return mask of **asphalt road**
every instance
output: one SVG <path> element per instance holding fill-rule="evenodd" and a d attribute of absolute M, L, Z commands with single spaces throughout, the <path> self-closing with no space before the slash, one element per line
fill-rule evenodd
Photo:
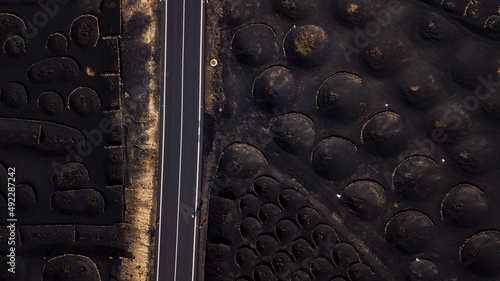
<path fill-rule="evenodd" d="M 165 55 L 164 70 L 165 74 L 164 95 L 162 113 L 162 141 L 163 145 L 161 155 L 159 218 L 158 234 L 157 281 L 178 280 L 195 280 L 197 265 L 198 217 L 191 217 L 199 204 L 199 195 L 201 164 L 201 146 L 202 110 L 203 38 L 202 40 L 204 4 L 202 0 L 168 0 L 165 5 Z"/>

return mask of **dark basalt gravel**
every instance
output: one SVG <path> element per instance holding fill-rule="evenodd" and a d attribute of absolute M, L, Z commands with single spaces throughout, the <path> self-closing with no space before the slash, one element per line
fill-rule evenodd
<path fill-rule="evenodd" d="M 125 134 L 121 58 L 121 1 L 105 0 L 101 1 L 1 1 L 0 6 L 0 266 L 0 280 L 89 281 L 121 280 L 120 273 L 122 260 L 131 258 L 127 236 L 131 227 L 125 215 L 126 153 L 125 138 L 135 129 L 129 126 Z M 10 216 L 8 186 L 12 176 L 10 168 L 15 168 L 16 209 L 14 217 Z M 15 231 L 15 273 L 9 272 L 13 244 L 8 239 L 13 235 L 6 226 L 8 217 L 17 219 Z M 142 70 L 135 69 L 134 75 L 141 78 Z"/>
<path fill-rule="evenodd" d="M 389 1 L 367 0 L 302 1 L 296 0 L 250 1 L 210 1 L 207 5 L 207 61 L 218 59 L 217 67 L 207 66 L 204 159 L 204 194 L 209 203 L 204 216 L 205 243 L 201 250 L 205 263 L 201 265 L 203 280 L 413 280 L 497 280 L 500 248 L 500 191 L 498 187 L 499 149 L 498 97 L 500 93 L 500 16 L 497 1 Z"/>

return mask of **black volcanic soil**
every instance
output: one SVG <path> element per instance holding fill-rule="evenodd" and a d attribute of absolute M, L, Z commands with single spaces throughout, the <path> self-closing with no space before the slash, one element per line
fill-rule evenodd
<path fill-rule="evenodd" d="M 209 202 L 202 213 L 204 243 L 199 252 L 206 262 L 201 265 L 200 280 L 382 280 L 386 281 L 461 280 L 499 280 L 500 239 L 499 145 L 500 16 L 497 3 L 459 0 L 443 1 L 377 1 L 337 0 L 333 1 L 303 0 L 249 1 L 209 1 L 207 15 L 206 88 L 204 137 L 204 198 Z M 214 68 L 207 63 L 216 58 L 219 63 Z"/>
<path fill-rule="evenodd" d="M 150 37 L 150 44 L 143 44 L 143 28 L 159 24 L 141 13 L 130 21 L 130 14 L 136 1 L 101 0 L 97 1 L 1 1 L 0 6 L 0 274 L 0 280 L 66 281 L 144 280 L 152 260 L 148 254 L 151 244 L 151 224 L 154 199 L 153 184 L 157 151 L 152 145 L 155 130 L 148 129 L 148 137 L 144 137 L 145 127 L 156 128 L 159 119 L 151 108 L 158 96 L 151 97 L 143 82 L 147 74 L 151 77 L 158 71 L 149 62 L 158 60 L 159 56 L 153 57 L 147 50 L 156 44 Z M 16 201 L 16 237 L 8 244 L 11 234 L 7 228 L 9 215 L 7 206 L 9 177 L 14 166 L 16 171 L 15 179 Z M 11 251 L 12 241 L 16 242 L 16 273 L 7 272 Z M 142 87 L 143 94 L 131 93 L 130 88 Z M 137 222 L 137 212 L 146 226 Z M 122 57 L 122 52 L 135 54 Z M 142 4 L 141 11 L 150 9 Z M 122 15 L 124 19 L 124 32 L 122 32 Z M 152 67 L 149 73 L 143 66 Z M 140 38 L 140 43 L 129 38 Z"/>

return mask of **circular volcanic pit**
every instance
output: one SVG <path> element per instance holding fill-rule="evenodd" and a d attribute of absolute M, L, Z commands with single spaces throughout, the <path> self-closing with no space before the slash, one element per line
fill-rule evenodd
<path fill-rule="evenodd" d="M 266 25 L 262 24 L 252 24 L 237 31 L 232 41 L 232 49 L 237 59 L 243 64 L 251 66 L 260 66 L 274 61 L 277 59 L 279 51 L 279 44 L 274 32 L 273 29 Z"/>
<path fill-rule="evenodd" d="M 410 210 L 396 214 L 388 223 L 386 227 L 386 240 L 404 253 L 409 254 L 418 253 L 428 245 L 431 239 L 434 225 L 431 219 L 426 215 L 418 211 Z"/>
<path fill-rule="evenodd" d="M 312 120 L 303 114 L 292 113 L 280 116 L 274 120 L 271 126 L 271 131 L 273 134 L 273 139 L 279 147 L 291 154 L 297 155 L 301 155 L 309 152 L 313 144 L 315 133 Z"/>
<path fill-rule="evenodd" d="M 299 66 L 316 66 L 325 62 L 329 57 L 331 50 L 331 45 L 329 36 L 323 28 L 313 25 L 306 25 L 291 29 L 286 37 L 284 45 L 286 51 L 286 55 L 290 61 Z"/>
<path fill-rule="evenodd" d="M 347 186 L 342 193 L 341 199 L 348 209 L 361 219 L 366 220 L 372 220 L 377 218 L 386 203 L 386 198 L 384 190 L 382 186 L 376 182 L 365 180 L 361 180 L 352 183 Z"/>
<path fill-rule="evenodd" d="M 406 134 L 405 125 L 400 115 L 394 112 L 387 111 L 377 114 L 368 121 L 365 124 L 362 131 L 362 141 L 367 150 L 373 154 L 379 156 L 386 156 L 394 154 L 400 151 L 405 146 Z"/>
<path fill-rule="evenodd" d="M 312 161 L 312 165 L 319 174 L 330 180 L 335 180 L 347 177 L 355 170 L 359 162 L 359 158 L 357 154 L 357 148 L 351 141 L 337 137 L 330 137 L 320 142 L 313 151 Z"/>
<path fill-rule="evenodd" d="M 497 231 L 487 231 L 474 235 L 469 239 L 460 247 L 460 259 L 464 268 L 478 275 L 486 277 L 496 277 L 500 276 L 500 267 L 498 266 L 500 263 L 500 233 Z"/>
<path fill-rule="evenodd" d="M 293 20 L 298 20 L 302 19 L 306 17 L 310 14 L 311 4 L 311 0 L 271 0 L 271 3 L 274 9 L 278 12 L 284 17 Z"/>
<path fill-rule="evenodd" d="M 266 111 L 273 112 L 271 111 L 286 112 L 286 107 L 290 108 L 294 104 L 297 93 L 297 83 L 290 70 L 284 67 L 279 66 L 275 66 L 266 70 L 261 74 L 258 77 L 255 81 L 253 87 L 253 96 L 260 107 Z"/>
<path fill-rule="evenodd" d="M 364 105 L 365 105 L 363 97 L 365 93 L 363 88 L 362 79 L 357 75 L 345 72 L 341 72 L 332 76 L 325 81 L 318 92 L 317 97 L 317 105 L 320 111 L 336 120 L 352 120 L 358 118 Z"/>
<path fill-rule="evenodd" d="M 457 227 L 468 228 L 474 227 L 484 222 L 487 214 L 487 201 L 484 192 L 478 188 L 469 184 L 462 184 L 455 187 L 447 194 L 442 203 L 441 211 L 443 219 L 449 224 Z"/>

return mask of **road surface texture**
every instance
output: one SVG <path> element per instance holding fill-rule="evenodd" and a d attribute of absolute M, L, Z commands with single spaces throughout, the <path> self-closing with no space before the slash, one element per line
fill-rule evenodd
<path fill-rule="evenodd" d="M 387 281 L 498 280 L 500 276 L 500 193 L 499 186 L 500 18 L 498 1 L 440 0 L 413 1 L 343 0 L 324 1 L 314 0 L 214 0 L 207 3 L 206 61 L 217 59 L 218 65 L 206 67 L 203 169 L 202 241 L 199 280 L 282 280 Z"/>
<path fill-rule="evenodd" d="M 199 204 L 199 189 L 201 161 L 201 124 L 202 102 L 202 69 L 203 17 L 204 9 L 202 1 L 175 0 L 165 2 L 165 9 L 165 74 L 165 95 L 163 99 L 163 134 L 162 167 L 159 218 L 157 273 L 156 280 L 196 280 L 197 262 L 198 223 L 197 208 Z"/>

